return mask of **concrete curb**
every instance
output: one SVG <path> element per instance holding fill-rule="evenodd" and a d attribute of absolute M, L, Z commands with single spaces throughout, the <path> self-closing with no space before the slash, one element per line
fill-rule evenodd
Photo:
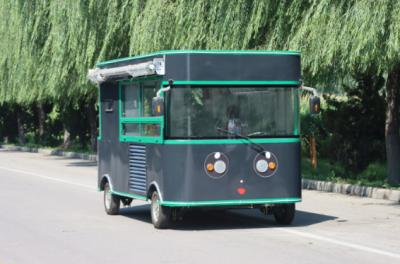
<path fill-rule="evenodd" d="M 302 189 L 315 190 L 325 192 L 330 192 L 356 196 L 363 197 L 367 197 L 377 199 L 381 199 L 388 200 L 400 203 L 400 190 L 387 189 L 381 188 L 370 187 L 357 185 L 345 184 L 314 180 L 302 179 Z"/>
<path fill-rule="evenodd" d="M 92 161 L 97 161 L 97 155 L 80 153 L 74 152 L 69 152 L 58 149 L 35 148 L 34 148 L 18 146 L 14 146 L 0 145 L 0 148 L 11 151 L 16 151 L 29 152 L 47 154 L 45 155 L 61 156 L 65 157 Z"/>
<path fill-rule="evenodd" d="M 302 187 L 303 189 L 337 193 L 362 197 L 367 197 L 377 199 L 381 199 L 388 200 L 400 203 L 400 190 L 396 190 L 363 186 L 357 185 L 345 184 L 322 181 L 303 179 L 302 182 Z M 0 145 L 0 149 L 1 148 L 12 151 L 18 151 L 40 153 L 48 155 L 61 156 L 71 158 L 81 159 L 86 160 L 93 161 L 97 161 L 97 155 L 72 152 L 68 152 L 60 150 L 54 149 L 56 150 L 41 148 L 34 148 L 15 146 Z"/>

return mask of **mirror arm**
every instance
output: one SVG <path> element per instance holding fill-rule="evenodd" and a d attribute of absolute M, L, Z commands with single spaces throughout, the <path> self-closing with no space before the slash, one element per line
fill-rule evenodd
<path fill-rule="evenodd" d="M 302 85 L 300 88 L 302 90 L 307 91 L 312 93 L 314 97 L 315 96 L 318 97 L 318 94 L 317 89 L 311 87 L 307 87 Z"/>
<path fill-rule="evenodd" d="M 166 92 L 170 90 L 171 88 L 171 86 L 167 86 L 167 87 L 160 88 L 157 92 L 156 95 L 157 97 L 161 97 L 161 93 L 164 92 Z"/>
<path fill-rule="evenodd" d="M 161 97 L 161 93 L 164 92 L 166 92 L 170 90 L 173 84 L 173 80 L 171 79 L 169 79 L 168 82 L 169 86 L 160 88 L 157 92 L 156 95 L 157 97 Z"/>

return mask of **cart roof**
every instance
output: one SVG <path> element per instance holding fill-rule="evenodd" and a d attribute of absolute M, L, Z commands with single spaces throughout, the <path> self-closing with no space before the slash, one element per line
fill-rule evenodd
<path fill-rule="evenodd" d="M 96 66 L 101 68 L 107 66 L 105 67 L 109 67 L 115 64 L 117 64 L 129 62 L 133 62 L 151 57 L 155 57 L 172 55 L 185 54 L 214 54 L 237 55 L 265 55 L 280 56 L 284 56 L 291 55 L 300 56 L 300 51 L 290 51 L 268 50 L 165 50 L 143 55 L 122 58 L 105 61 L 97 63 Z"/>
<path fill-rule="evenodd" d="M 165 81 L 172 80 L 177 84 L 188 84 L 188 82 L 200 84 L 222 82 L 251 82 L 259 84 L 269 83 L 274 84 L 298 85 L 300 81 L 301 70 L 300 63 L 300 52 L 294 51 L 241 50 L 167 50 L 139 56 L 117 59 L 98 63 L 96 68 L 91 74 L 94 79 L 99 78 L 100 82 L 105 80 L 110 81 L 120 80 L 128 77 L 145 76 L 157 74 Z M 154 72 L 153 70 L 148 71 L 150 66 L 159 69 Z M 103 78 L 107 74 L 111 76 Z"/>

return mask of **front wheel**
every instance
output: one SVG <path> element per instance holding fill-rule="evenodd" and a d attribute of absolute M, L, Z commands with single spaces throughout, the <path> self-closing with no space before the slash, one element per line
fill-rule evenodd
<path fill-rule="evenodd" d="M 106 183 L 104 187 L 104 205 L 106 213 L 110 215 L 116 215 L 119 213 L 120 203 L 120 198 L 112 193 L 111 190 L 109 183 Z"/>
<path fill-rule="evenodd" d="M 283 204 L 281 205 L 277 205 L 273 207 L 273 214 L 276 222 L 281 225 L 290 225 L 292 222 L 294 218 L 295 214 L 295 204 Z"/>
<path fill-rule="evenodd" d="M 160 205 L 159 196 L 156 190 L 152 193 L 151 200 L 151 216 L 152 222 L 155 228 L 160 229 L 166 228 L 169 227 L 171 218 L 171 211 L 169 207 L 165 207 Z"/>

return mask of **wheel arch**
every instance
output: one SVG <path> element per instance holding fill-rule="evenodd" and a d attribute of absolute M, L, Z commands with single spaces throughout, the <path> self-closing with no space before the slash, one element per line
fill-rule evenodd
<path fill-rule="evenodd" d="M 103 175 L 99 183 L 99 187 L 98 185 L 99 191 L 104 191 L 105 184 L 108 183 L 109 183 L 111 190 L 113 190 L 113 187 L 110 176 L 108 174 L 104 174 L 106 175 Z"/>
<path fill-rule="evenodd" d="M 151 196 L 154 191 L 158 191 L 157 192 L 159 196 L 160 201 L 163 201 L 163 196 L 160 188 L 159 187 L 159 186 L 156 181 L 154 181 L 150 183 L 148 189 L 146 197 L 147 199 L 151 199 Z"/>

